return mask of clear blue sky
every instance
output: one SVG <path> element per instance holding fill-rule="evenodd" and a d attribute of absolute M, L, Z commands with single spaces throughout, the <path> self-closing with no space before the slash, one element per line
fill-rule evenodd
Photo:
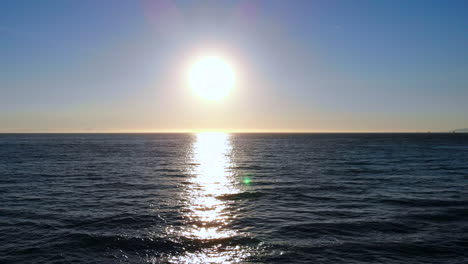
<path fill-rule="evenodd" d="M 263 131 L 444 131 L 468 126 L 468 1 L 377 1 L 309 1 L 131 1 L 5 0 L 0 2 L 0 132 L 189 131 L 208 130 Z M 231 95 L 219 102 L 207 102 L 194 95 L 183 81 L 186 69 L 195 55 L 217 53 L 234 65 L 240 80 Z"/>

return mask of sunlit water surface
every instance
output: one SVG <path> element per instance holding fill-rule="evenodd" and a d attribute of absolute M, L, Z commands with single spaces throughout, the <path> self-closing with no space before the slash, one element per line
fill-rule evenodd
<path fill-rule="evenodd" d="M 229 203 L 218 198 L 225 195 L 237 194 L 241 191 L 236 185 L 236 180 L 232 172 L 233 163 L 231 159 L 232 147 L 229 134 L 212 132 L 197 134 L 193 146 L 188 152 L 190 162 L 187 170 L 189 183 L 182 194 L 182 199 L 185 206 L 182 212 L 185 225 L 178 230 L 171 227 L 167 228 L 169 233 L 174 232 L 188 239 L 198 240 L 202 242 L 208 242 L 235 237 L 241 235 L 228 226 L 237 215 L 234 209 L 230 208 Z M 204 249 L 198 252 L 186 252 L 181 255 L 171 257 L 169 261 L 175 263 L 231 263 L 240 261 L 250 254 L 239 247 L 226 247 L 220 251 L 221 243 Z"/>
<path fill-rule="evenodd" d="M 0 263 L 462 263 L 467 259 L 468 235 L 468 134 L 240 134 L 203 133 L 194 135 L 189 134 L 39 135 L 0 135 Z"/>

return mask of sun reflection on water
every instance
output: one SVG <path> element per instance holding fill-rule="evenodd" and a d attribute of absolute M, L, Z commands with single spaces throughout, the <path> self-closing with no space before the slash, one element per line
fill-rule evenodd
<path fill-rule="evenodd" d="M 187 236 L 198 239 L 212 239 L 229 237 L 235 234 L 234 232 L 225 228 L 232 216 L 225 212 L 227 208 L 226 203 L 216 198 L 219 196 L 238 192 L 233 183 L 231 173 L 229 169 L 231 165 L 230 156 L 232 148 L 228 134 L 220 133 L 201 133 L 197 135 L 193 148 L 193 162 L 195 165 L 192 171 L 191 185 L 188 190 L 188 205 L 189 212 L 187 216 L 190 222 L 194 223 L 193 227 L 185 232 Z"/>
<path fill-rule="evenodd" d="M 228 202 L 218 198 L 227 195 L 231 195 L 241 192 L 236 186 L 234 177 L 231 170 L 232 164 L 231 156 L 232 148 L 230 135 L 223 133 L 211 133 L 197 133 L 191 153 L 191 166 L 189 170 L 191 177 L 185 193 L 185 209 L 183 213 L 186 220 L 185 225 L 179 233 L 183 238 L 207 245 L 193 252 L 186 252 L 181 255 L 172 257 L 169 262 L 178 263 L 237 263 L 249 255 L 244 247 L 223 246 L 221 239 L 228 239 L 239 235 L 237 231 L 228 226 L 236 216 Z"/>

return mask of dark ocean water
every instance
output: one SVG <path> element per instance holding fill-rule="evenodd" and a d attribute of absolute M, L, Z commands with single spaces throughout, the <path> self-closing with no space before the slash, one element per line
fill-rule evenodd
<path fill-rule="evenodd" d="M 468 134 L 134 134 L 95 135 L 26 134 L 22 135 L 0 135 L 0 263 L 468 263 Z"/>

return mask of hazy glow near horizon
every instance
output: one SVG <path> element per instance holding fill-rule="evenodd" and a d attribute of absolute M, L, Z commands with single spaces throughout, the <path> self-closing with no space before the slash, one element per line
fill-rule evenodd
<path fill-rule="evenodd" d="M 209 100 L 218 100 L 228 95 L 234 86 L 235 82 L 235 74 L 231 66 L 224 60 L 218 57 L 212 56 L 205 57 L 197 61 L 190 69 L 188 81 L 191 88 L 200 96 Z"/>

